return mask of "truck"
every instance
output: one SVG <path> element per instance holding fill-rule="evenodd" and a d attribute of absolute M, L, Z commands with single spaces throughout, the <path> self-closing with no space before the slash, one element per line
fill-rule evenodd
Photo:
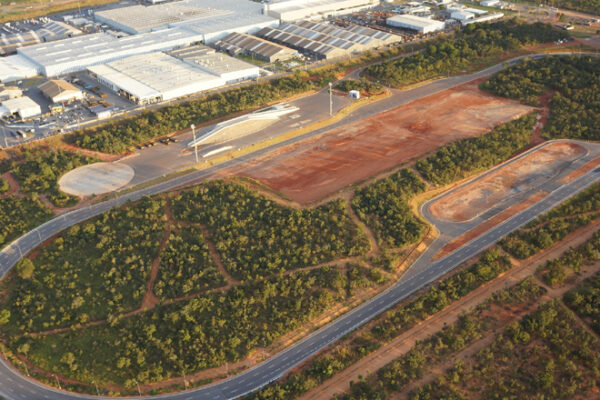
<path fill-rule="evenodd" d="M 17 130 L 17 133 L 24 139 L 28 138 L 27 137 L 27 133 L 25 131 L 21 130 Z"/>

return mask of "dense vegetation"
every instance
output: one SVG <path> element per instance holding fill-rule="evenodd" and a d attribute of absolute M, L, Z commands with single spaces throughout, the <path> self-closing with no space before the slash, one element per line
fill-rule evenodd
<path fill-rule="evenodd" d="M 596 261 L 600 260 L 600 232 L 596 232 L 588 241 L 576 248 L 572 248 L 567 251 L 561 256 L 555 259 L 547 261 L 545 265 L 539 268 L 537 272 L 545 283 L 551 286 L 557 286 L 564 283 L 575 273 L 579 273 L 581 269 L 582 265 L 594 263 Z"/>
<path fill-rule="evenodd" d="M 96 381 L 99 385 L 114 383 L 134 387 L 136 382 L 158 381 L 173 376 L 179 376 L 240 359 L 253 349 L 267 346 L 284 334 L 298 327 L 349 296 L 353 287 L 367 287 L 375 284 L 367 271 L 359 267 L 351 267 L 346 271 L 327 266 L 307 272 L 297 272 L 235 287 L 223 293 L 206 294 L 185 302 L 156 308 L 152 311 L 113 321 L 110 325 L 104 325 L 47 336 L 13 338 L 10 342 L 12 349 L 27 356 L 32 362 L 46 370 L 86 382 Z"/>
<path fill-rule="evenodd" d="M 561 8 L 587 13 L 598 16 L 600 15 L 600 2 L 597 0 L 548 0 L 546 3 L 551 6 Z"/>
<path fill-rule="evenodd" d="M 185 192 L 173 199 L 173 208 L 175 217 L 180 220 L 204 224 L 211 233 L 216 247 L 228 272 L 240 279 L 254 279 L 296 268 L 314 265 L 332 260 L 337 257 L 362 255 L 368 250 L 369 245 L 365 234 L 353 224 L 348 214 L 343 200 L 336 200 L 313 209 L 296 210 L 278 205 L 273 201 L 258 195 L 244 186 L 214 181 Z M 231 207 L 223 207 L 227 203 Z"/>
<path fill-rule="evenodd" d="M 199 228 L 193 226 L 181 227 L 177 232 L 172 232 L 161 255 L 158 275 L 154 287 L 154 293 L 161 298 L 174 298 L 198 292 L 205 289 L 223 286 L 226 282 L 224 276 L 219 272 L 206 244 L 203 234 Z"/>
<path fill-rule="evenodd" d="M 508 252 L 515 257 L 523 259 L 551 246 L 578 228 L 586 225 L 600 217 L 600 184 L 597 183 L 586 189 L 547 213 L 537 218 L 506 237 L 500 242 L 504 250 Z"/>
<path fill-rule="evenodd" d="M 111 210 L 90 221 L 72 227 L 47 246 L 42 248 L 32 261 L 26 257 L 17 265 L 11 279 L 3 283 L 9 289 L 7 307 L 11 315 L 10 321 L 2 328 L 12 333 L 34 332 L 106 318 L 138 307 L 145 292 L 145 286 L 152 260 L 156 257 L 159 243 L 164 230 L 164 213 L 162 200 L 145 199 L 133 206 Z"/>
<path fill-rule="evenodd" d="M 488 250 L 481 256 L 479 261 L 473 265 L 442 281 L 439 285 L 428 288 L 415 299 L 407 303 L 396 306 L 378 319 L 373 327 L 363 332 L 351 334 L 350 337 L 339 342 L 326 354 L 317 356 L 312 360 L 306 369 L 299 373 L 293 374 L 286 379 L 269 386 L 250 396 L 249 399 L 264 400 L 287 400 L 295 398 L 301 394 L 317 386 L 321 383 L 404 332 L 413 327 L 423 320 L 447 307 L 453 302 L 479 287 L 484 283 L 496 277 L 501 273 L 511 268 L 511 264 L 506 257 L 501 257 L 497 250 Z"/>
<path fill-rule="evenodd" d="M 416 167 L 424 178 L 435 184 L 446 184 L 465 177 L 474 172 L 485 170 L 509 158 L 529 144 L 532 129 L 536 121 L 535 114 L 530 114 L 516 120 L 500 125 L 490 132 L 482 136 L 459 140 L 439 148 L 435 154 L 417 162 Z"/>
<path fill-rule="evenodd" d="M 424 191 L 426 187 L 425 183 L 411 170 L 403 169 L 388 177 L 375 182 L 357 190 L 352 201 L 352 206 L 361 220 L 373 230 L 380 245 L 391 247 L 400 247 L 418 241 L 422 235 L 425 225 L 413 212 L 408 204 L 408 200 L 415 195 Z"/>
<path fill-rule="evenodd" d="M 23 160 L 19 160 L 12 163 L 12 172 L 21 185 L 20 191 L 23 193 L 34 194 L 45 194 L 52 203 L 58 207 L 66 207 L 74 205 L 78 202 L 78 198 L 73 196 L 68 195 L 59 191 L 58 184 L 59 178 L 65 173 L 80 166 L 88 164 L 94 161 L 94 159 L 67 151 L 59 150 L 48 151 L 41 149 L 23 149 Z"/>
<path fill-rule="evenodd" d="M 0 199 L 0 249 L 23 234 L 38 226 L 52 217 L 53 213 L 35 196 L 18 197 L 10 195 Z"/>
<path fill-rule="evenodd" d="M 9 191 L 10 190 L 10 186 L 7 180 L 0 178 L 0 194 L 3 194 Z"/>
<path fill-rule="evenodd" d="M 586 280 L 576 288 L 566 293 L 564 297 L 565 303 L 587 322 L 600 335 L 600 275 L 597 275 Z M 596 236 L 596 242 L 598 239 Z"/>
<path fill-rule="evenodd" d="M 491 331 L 500 327 L 504 324 L 501 315 L 508 309 L 521 309 L 539 299 L 545 290 L 534 283 L 533 279 L 527 279 L 514 286 L 496 293 L 468 313 L 460 315 L 456 323 L 446 327 L 422 341 L 417 342 L 406 354 L 386 365 L 364 381 L 352 385 L 349 393 L 341 398 L 345 400 L 385 399 L 390 392 L 398 392 L 402 390 L 411 382 L 422 377 L 425 371 L 468 346 Z"/>
<path fill-rule="evenodd" d="M 525 45 L 550 42 L 566 37 L 566 34 L 555 29 L 551 25 L 540 23 L 528 24 L 514 19 L 487 24 L 474 24 L 468 25 L 458 33 L 455 39 L 441 40 L 429 45 L 424 51 L 411 56 L 397 59 L 368 67 L 365 71 L 368 76 L 392 86 L 399 86 L 410 83 L 455 73 L 468 68 L 488 57 L 516 50 Z"/>
<path fill-rule="evenodd" d="M 491 399 L 554 399 L 591 398 L 597 389 L 600 365 L 600 356 L 597 350 L 599 345 L 598 340 L 584 329 L 568 310 L 555 300 L 542 305 L 534 312 L 525 317 L 520 323 L 515 322 L 507 326 L 503 333 L 497 337 L 493 343 L 479 352 L 470 359 L 456 363 L 454 368 L 440 379 L 415 391 L 411 396 L 411 400 L 458 399 L 480 398 Z"/>
<path fill-rule="evenodd" d="M 368 80 L 364 78 L 359 79 L 361 80 L 353 79 L 348 79 L 342 80 L 337 83 L 334 88 L 341 91 L 345 92 L 349 92 L 352 90 L 358 90 L 362 94 L 366 95 L 374 93 L 378 93 L 382 91 L 383 87 L 381 84 L 374 82 Z"/>
<path fill-rule="evenodd" d="M 544 136 L 548 138 L 568 138 L 594 140 L 600 140 L 600 58 L 585 56 L 570 56 L 568 57 L 550 57 L 542 59 L 524 62 L 500 72 L 482 84 L 482 88 L 498 95 L 520 100 L 532 104 L 538 104 L 538 98 L 549 89 L 553 94 L 550 103 L 550 117 L 543 131 Z"/>

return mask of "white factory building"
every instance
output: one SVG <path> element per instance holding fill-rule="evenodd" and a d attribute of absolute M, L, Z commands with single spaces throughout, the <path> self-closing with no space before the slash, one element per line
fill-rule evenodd
<path fill-rule="evenodd" d="M 378 5 L 379 0 L 273 0 L 265 4 L 265 13 L 270 16 L 277 18 L 282 22 L 286 22 L 317 17 L 326 17 L 332 15 L 336 15 L 347 14 Z"/>
<path fill-rule="evenodd" d="M 158 52 L 149 54 L 139 55 L 111 62 L 103 65 L 92 66 L 87 69 L 93 77 L 119 94 L 138 104 L 147 104 L 165 101 L 190 95 L 222 86 L 228 83 L 251 78 L 258 76 L 259 71 L 257 67 L 222 54 L 205 54 L 193 62 L 188 62 L 163 53 Z"/>
<path fill-rule="evenodd" d="M 414 30 L 424 34 L 433 32 L 443 30 L 445 26 L 444 22 L 439 21 L 428 18 L 411 15 L 396 15 L 398 16 L 391 17 L 386 20 L 386 24 L 390 26 L 400 28 Z"/>
<path fill-rule="evenodd" d="M 131 34 L 143 33 L 167 28 L 180 27 L 185 27 L 201 35 L 203 43 L 209 43 L 221 39 L 231 32 L 246 33 L 253 33 L 265 27 L 273 27 L 278 25 L 278 20 L 264 13 L 263 6 L 258 3 L 247 0 L 181 0 L 183 1 L 172 2 L 148 6 L 136 5 L 96 12 L 95 19 L 112 27 Z"/>
<path fill-rule="evenodd" d="M 30 98 L 25 96 L 2 101 L 0 108 L 0 116 L 7 115 L 18 115 L 22 119 L 26 119 L 34 117 L 42 114 L 41 108 L 39 104 L 38 104 Z"/>
<path fill-rule="evenodd" d="M 39 73 L 48 77 L 52 77 L 67 73 L 83 70 L 90 66 L 97 65 L 134 55 L 171 49 L 188 45 L 201 40 L 201 35 L 184 29 L 169 29 L 118 38 L 105 33 L 97 33 L 69 39 L 21 48 L 18 51 L 18 55 L 26 59 L 37 66 Z"/>

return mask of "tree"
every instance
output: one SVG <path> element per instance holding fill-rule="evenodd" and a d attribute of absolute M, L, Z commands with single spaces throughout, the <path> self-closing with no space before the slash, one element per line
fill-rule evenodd
<path fill-rule="evenodd" d="M 3 325 L 9 322 L 10 318 L 10 314 L 11 315 L 9 310 L 3 309 L 5 310 L 0 311 L 0 325 Z"/>
<path fill-rule="evenodd" d="M 31 280 L 33 277 L 35 269 L 35 267 L 32 261 L 28 259 L 22 259 L 19 263 L 16 268 L 17 275 L 22 279 L 27 280 Z"/>

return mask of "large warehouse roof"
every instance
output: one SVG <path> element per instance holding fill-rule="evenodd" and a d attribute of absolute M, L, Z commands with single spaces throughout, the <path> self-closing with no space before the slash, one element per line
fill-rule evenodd
<path fill-rule="evenodd" d="M 270 62 L 274 61 L 287 59 L 293 57 L 296 53 L 296 51 L 287 47 L 251 35 L 239 33 L 232 33 L 215 43 L 217 47 L 231 54 L 236 54 L 243 53 L 252 54 L 253 56 Z"/>
<path fill-rule="evenodd" d="M 379 2 L 375 0 L 273 0 L 267 5 L 268 14 L 283 21 L 292 21 L 306 18 L 317 15 L 326 15 L 339 13 L 344 10 L 353 11 L 361 8 L 375 6 Z"/>
<path fill-rule="evenodd" d="M 216 76 L 202 71 L 182 61 L 163 53 L 153 53 L 149 54 L 139 55 L 111 62 L 104 65 L 94 66 L 88 68 L 91 72 L 118 90 L 122 90 L 142 101 L 150 99 L 159 99 L 166 100 L 191 94 L 203 90 L 219 86 L 225 83 L 222 79 Z"/>
<path fill-rule="evenodd" d="M 386 33 L 363 27 L 352 25 L 342 27 L 324 22 L 317 23 L 308 21 L 284 24 L 279 28 L 266 28 L 259 31 L 257 35 L 302 51 L 307 51 L 324 58 L 334 58 L 358 51 L 363 51 L 401 40 L 399 36 Z"/>
<path fill-rule="evenodd" d="M 48 77 L 84 69 L 90 66 L 100 64 L 134 55 L 176 48 L 201 40 L 201 36 L 196 33 L 183 29 L 175 28 L 118 38 L 102 32 L 85 36 L 32 46 L 19 49 L 18 52 L 39 66 L 41 71 Z"/>
<path fill-rule="evenodd" d="M 96 19 L 126 32 L 133 33 L 145 32 L 165 27 L 188 26 L 205 35 L 205 41 L 212 41 L 214 35 L 227 31 L 248 32 L 254 29 L 259 29 L 265 26 L 275 26 L 277 20 L 262 13 L 262 6 L 258 3 L 247 0 L 185 0 L 181 1 L 147 6 L 137 5 L 99 12 L 95 14 Z"/>
<path fill-rule="evenodd" d="M 9 54 L 16 52 L 17 48 L 31 45 L 43 42 L 49 42 L 75 36 L 82 35 L 81 31 L 71 26 L 58 21 L 49 20 L 49 21 L 38 26 L 38 29 L 33 29 L 22 32 L 9 35 L 4 34 L 0 35 L 0 55 Z"/>
<path fill-rule="evenodd" d="M 5 82 L 14 81 L 35 76 L 39 74 L 39 68 L 36 64 L 24 57 L 18 54 L 6 57 L 0 57 L 0 82 Z"/>

